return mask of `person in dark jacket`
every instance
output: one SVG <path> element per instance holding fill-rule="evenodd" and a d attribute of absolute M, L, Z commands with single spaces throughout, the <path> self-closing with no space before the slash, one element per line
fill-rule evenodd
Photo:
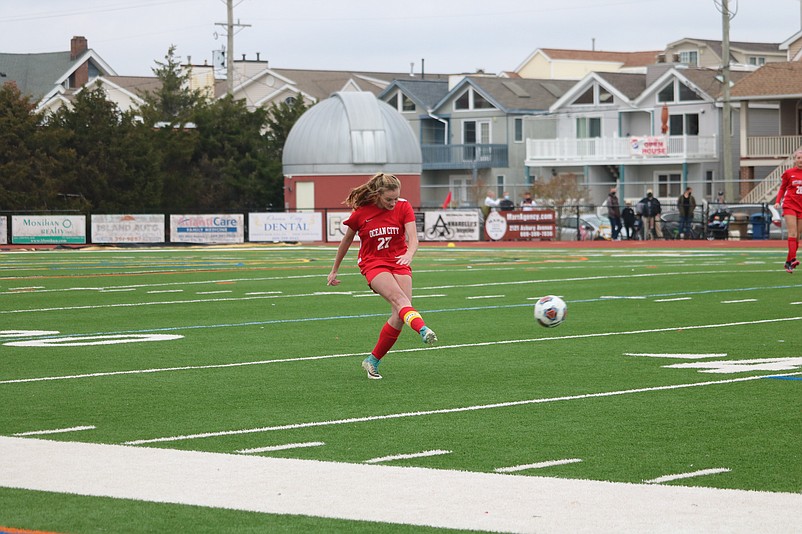
<path fill-rule="evenodd" d="M 660 202 L 653 194 L 652 190 L 647 190 L 647 194 L 641 201 L 643 207 L 642 216 L 645 239 L 663 238 L 662 228 L 659 223 L 662 210 Z"/>
<path fill-rule="evenodd" d="M 635 212 L 631 205 L 631 202 L 626 202 L 625 206 L 621 213 L 623 224 L 624 229 L 626 234 L 626 239 L 630 240 L 634 238 L 635 234 L 635 229 L 636 217 Z"/>
<path fill-rule="evenodd" d="M 608 195 L 607 204 L 608 217 L 611 225 L 611 240 L 618 240 L 620 235 L 622 226 L 621 223 L 621 216 L 619 200 L 616 195 L 616 187 L 612 187 Z"/>
<path fill-rule="evenodd" d="M 680 238 L 688 238 L 688 236 L 692 235 L 692 225 L 696 203 L 695 199 L 692 194 L 692 187 L 687 187 L 684 193 L 678 197 L 677 204 L 679 215 L 679 234 Z"/>

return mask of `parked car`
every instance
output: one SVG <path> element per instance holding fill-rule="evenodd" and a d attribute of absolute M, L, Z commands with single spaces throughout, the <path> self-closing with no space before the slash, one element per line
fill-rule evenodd
<path fill-rule="evenodd" d="M 608 219 L 600 217 L 594 214 L 581 214 L 578 219 L 576 216 L 567 216 L 562 218 L 559 222 L 559 239 L 567 241 L 586 240 L 601 240 L 599 239 L 611 240 L 612 230 Z M 579 222 L 579 240 L 577 236 L 577 222 Z"/>
<path fill-rule="evenodd" d="M 679 239 L 680 217 L 679 212 L 675 210 L 664 211 L 661 215 L 661 220 L 663 235 L 665 239 Z M 691 226 L 692 235 L 685 238 L 699 239 L 703 238 L 706 224 L 704 214 L 701 209 L 695 210 Z"/>

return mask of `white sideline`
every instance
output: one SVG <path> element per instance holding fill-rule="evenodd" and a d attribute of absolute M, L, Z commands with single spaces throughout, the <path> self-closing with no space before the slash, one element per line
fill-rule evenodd
<path fill-rule="evenodd" d="M 634 484 L 358 464 L 350 464 L 111 445 L 52 441 L 26 438 L 0 437 L 0 486 L 45 491 L 281 514 L 289 514 L 451 528 L 509 532 L 710 532 L 747 533 L 762 532 L 785 533 L 798 532 L 798 512 L 802 507 L 802 494 Z"/>

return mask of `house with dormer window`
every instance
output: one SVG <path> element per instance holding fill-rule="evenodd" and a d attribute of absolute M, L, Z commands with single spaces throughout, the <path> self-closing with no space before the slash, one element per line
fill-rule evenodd
<path fill-rule="evenodd" d="M 663 54 L 663 60 L 676 62 L 691 67 L 696 67 L 718 69 L 725 63 L 722 41 L 692 38 L 684 38 L 668 44 Z M 752 70 L 768 63 L 786 61 L 786 53 L 780 47 L 780 43 L 766 43 L 729 41 L 729 48 L 730 55 L 729 62 L 732 68 L 739 69 L 747 68 Z"/>
<path fill-rule="evenodd" d="M 82 36 L 76 36 L 71 39 L 70 50 L 46 53 L 18 54 L 0 53 L 0 70 L 4 75 L 0 81 L 1 83 L 11 82 L 15 83 L 23 95 L 29 95 L 37 104 L 38 109 L 43 109 L 66 102 L 71 95 L 99 76 L 116 74 L 112 68 L 93 50 L 89 48 L 87 39 Z"/>
<path fill-rule="evenodd" d="M 460 207 L 476 207 L 488 188 L 518 196 L 532 184 L 524 165 L 526 136 L 524 118 L 543 113 L 575 82 L 562 80 L 543 80 L 513 79 L 481 75 L 453 76 L 447 84 L 428 85 L 398 79 L 377 97 L 393 105 L 411 121 L 421 143 L 422 160 L 421 193 L 422 206 L 440 206 L 450 191 L 452 195 L 452 205 Z M 404 111 L 403 103 L 408 100 L 416 105 L 415 111 Z M 442 93 L 437 101 L 431 100 L 438 92 Z"/>
<path fill-rule="evenodd" d="M 719 99 L 722 84 L 715 70 L 686 68 L 673 64 L 656 64 L 644 74 L 610 73 L 590 73 L 550 107 L 548 115 L 529 120 L 547 123 L 535 129 L 541 132 L 554 132 L 552 137 L 527 138 L 526 166 L 537 180 L 561 173 L 573 173 L 590 190 L 593 202 L 602 202 L 611 186 L 618 185 L 621 198 L 640 199 L 650 188 L 658 197 L 673 200 L 689 185 L 705 196 L 711 196 L 721 180 L 719 168 L 721 151 L 720 117 L 721 113 Z"/>

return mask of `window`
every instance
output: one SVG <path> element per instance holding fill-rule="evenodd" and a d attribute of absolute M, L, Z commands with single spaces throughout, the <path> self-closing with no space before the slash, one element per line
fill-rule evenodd
<path fill-rule="evenodd" d="M 493 106 L 484 98 L 480 95 L 473 91 L 473 109 L 493 109 Z"/>
<path fill-rule="evenodd" d="M 597 138 L 601 137 L 601 119 L 598 117 L 580 117 L 576 119 L 576 138 Z"/>
<path fill-rule="evenodd" d="M 714 198 L 714 188 L 713 171 L 708 169 L 705 173 L 704 193 L 706 197 L 711 199 Z"/>
<path fill-rule="evenodd" d="M 388 104 L 400 112 L 415 112 L 416 107 L 413 101 L 408 97 L 401 92 L 395 92 L 391 98 L 387 100 Z"/>
<path fill-rule="evenodd" d="M 679 53 L 680 59 L 680 63 L 691 66 L 695 67 L 699 65 L 698 58 L 698 50 L 691 50 L 689 51 L 682 51 Z"/>
<path fill-rule="evenodd" d="M 494 106 L 484 98 L 473 90 L 473 88 L 468 88 L 460 97 L 455 100 L 454 105 L 454 110 L 488 109 L 494 109 Z"/>
<path fill-rule="evenodd" d="M 442 145 L 446 143 L 445 136 L 446 128 L 446 124 L 438 120 L 432 119 L 425 119 L 421 121 L 421 144 L 438 144 Z"/>
<path fill-rule="evenodd" d="M 400 111 L 405 112 L 414 112 L 416 108 L 414 102 L 410 98 L 403 94 L 401 94 L 401 107 Z"/>
<path fill-rule="evenodd" d="M 523 142 L 523 118 L 517 117 L 519 118 L 514 118 L 514 142 Z"/>
<path fill-rule="evenodd" d="M 703 99 L 691 89 L 684 84 L 679 82 L 679 101 L 699 101 Z"/>
<path fill-rule="evenodd" d="M 466 110 L 470 109 L 470 91 L 466 90 L 460 97 L 455 100 L 454 108 L 457 110 Z"/>
<path fill-rule="evenodd" d="M 678 197 L 681 193 L 681 175 L 678 173 L 661 173 L 657 175 L 657 184 L 658 182 L 657 193 L 657 197 L 669 197 L 673 198 Z"/>
<path fill-rule="evenodd" d="M 613 96 L 609 91 L 597 84 L 594 84 L 572 101 L 572 104 L 577 105 L 590 105 L 609 104 L 613 103 Z"/>
<path fill-rule="evenodd" d="M 572 102 L 572 104 L 583 105 L 593 105 L 594 101 L 593 87 L 590 87 L 583 93 Z"/>
<path fill-rule="evenodd" d="M 674 102 L 674 84 L 673 79 L 671 82 L 658 92 L 657 98 L 658 102 Z"/>
<path fill-rule="evenodd" d="M 669 116 L 669 135 L 699 135 L 699 114 L 686 114 L 682 115 L 678 114 Z"/>
<path fill-rule="evenodd" d="M 748 64 L 750 65 L 759 66 L 764 65 L 766 62 L 766 58 L 761 56 L 749 56 L 748 60 Z"/>

